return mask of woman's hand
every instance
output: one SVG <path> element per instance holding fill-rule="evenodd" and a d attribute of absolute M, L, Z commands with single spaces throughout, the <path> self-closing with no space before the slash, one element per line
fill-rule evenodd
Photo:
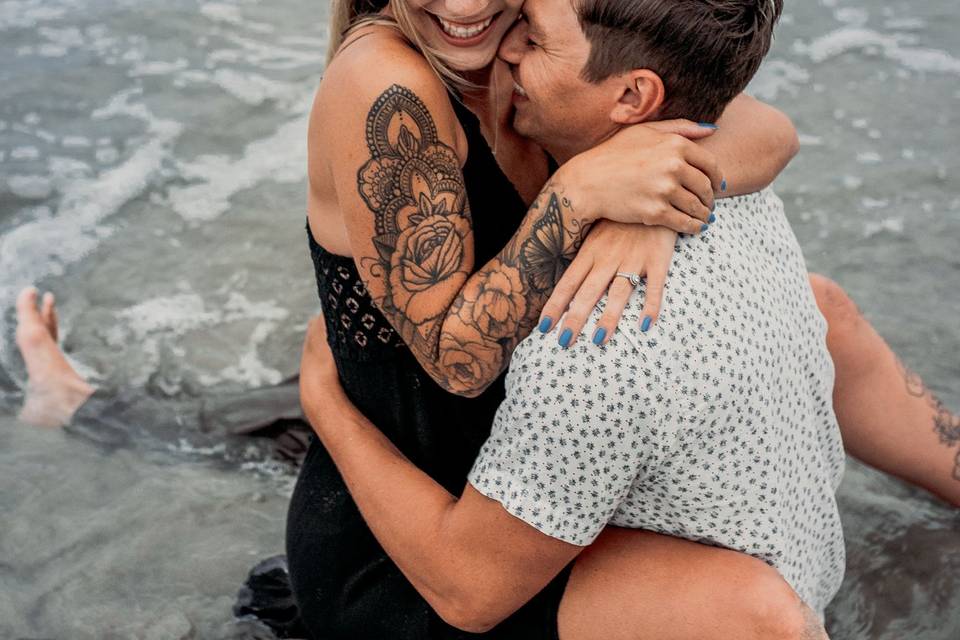
<path fill-rule="evenodd" d="M 646 276 L 646 297 L 641 319 L 641 329 L 646 332 L 659 315 L 664 285 L 674 252 L 677 233 L 670 228 L 619 223 L 602 220 L 592 228 L 575 258 L 559 281 L 542 312 L 539 330 L 545 333 L 551 330 L 566 310 L 566 314 L 557 334 L 561 346 L 568 347 L 577 339 L 587 319 L 604 293 L 608 294 L 605 308 L 591 339 L 597 345 L 605 344 L 613 334 L 625 307 L 635 287 L 627 278 L 615 276 L 618 272 Z"/>
<path fill-rule="evenodd" d="M 715 129 L 683 120 L 674 120 L 636 125 L 625 128 L 599 145 L 572 158 L 554 176 L 571 194 L 570 198 L 580 212 L 593 219 L 603 218 L 618 222 L 641 223 L 651 226 L 664 226 L 681 233 L 695 234 L 705 230 L 714 206 L 714 196 L 724 190 L 725 185 L 715 156 L 692 141 L 712 135 Z"/>
<path fill-rule="evenodd" d="M 306 416 L 323 416 L 336 404 L 334 401 L 347 399 L 340 383 L 337 367 L 328 343 L 325 321 L 322 314 L 310 320 L 306 333 L 301 361 L 299 385 L 301 405 Z M 311 422 L 316 431 L 319 426 Z"/>

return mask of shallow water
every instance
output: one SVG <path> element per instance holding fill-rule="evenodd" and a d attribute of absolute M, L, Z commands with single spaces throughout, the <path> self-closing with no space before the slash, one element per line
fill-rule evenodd
<path fill-rule="evenodd" d="M 322 71 L 327 3 L 175 0 L 160 5 L 129 0 L 2 0 L 0 4 L 0 380 L 0 407 L 9 414 L 18 405 L 24 374 L 12 341 L 12 296 L 24 284 L 35 283 L 59 296 L 65 346 L 84 372 L 105 387 L 133 384 L 158 399 L 212 397 L 276 383 L 295 371 L 303 326 L 317 307 L 304 235 L 304 126 L 311 95 Z M 788 112 L 802 134 L 803 150 L 777 184 L 811 267 L 840 281 L 898 352 L 951 406 L 960 407 L 960 255 L 955 248 L 960 225 L 958 105 L 960 98 L 960 11 L 953 0 L 901 2 L 823 1 L 790 2 L 774 50 L 753 86 L 753 92 Z M 171 441 L 162 423 L 136 426 L 156 437 L 139 450 L 107 451 L 66 433 L 29 430 L 0 416 L 0 637 L 100 638 L 245 637 L 252 632 L 231 622 L 230 604 L 246 571 L 256 560 L 282 550 L 285 503 L 292 475 L 256 450 L 231 456 L 201 438 Z M 960 519 L 941 504 L 890 479 L 851 463 L 840 497 L 848 543 L 849 576 L 827 616 L 835 639 L 960 638 Z"/>

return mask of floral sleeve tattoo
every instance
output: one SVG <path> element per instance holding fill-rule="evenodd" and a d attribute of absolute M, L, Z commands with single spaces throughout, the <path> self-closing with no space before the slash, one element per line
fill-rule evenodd
<path fill-rule="evenodd" d="M 943 445 L 952 448 L 960 443 L 960 417 L 952 414 L 940 400 L 929 389 L 918 374 L 910 369 L 901 361 L 897 358 L 897 364 L 903 373 L 908 393 L 915 397 L 925 399 L 933 415 L 933 427 Z M 960 451 L 958 451 L 955 460 L 953 475 L 954 480 L 960 481 Z"/>
<path fill-rule="evenodd" d="M 488 386 L 503 371 L 516 344 L 529 332 L 556 283 L 574 257 L 588 228 L 584 219 L 576 217 L 571 201 L 561 196 L 559 185 L 546 185 L 517 232 L 500 254 L 475 273 L 471 213 L 456 151 L 441 141 L 434 122 L 424 103 L 409 89 L 394 84 L 376 99 L 366 119 L 366 143 L 371 156 L 357 172 L 358 192 L 373 215 L 375 255 L 360 261 L 371 296 L 424 367 L 441 386 L 454 393 L 473 394 Z"/>

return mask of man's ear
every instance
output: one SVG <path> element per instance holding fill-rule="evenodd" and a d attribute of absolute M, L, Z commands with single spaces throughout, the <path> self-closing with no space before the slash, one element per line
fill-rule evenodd
<path fill-rule="evenodd" d="M 620 75 L 622 92 L 611 113 L 611 120 L 624 125 L 641 123 L 654 119 L 665 101 L 665 90 L 663 82 L 657 74 L 647 69 L 636 69 Z"/>

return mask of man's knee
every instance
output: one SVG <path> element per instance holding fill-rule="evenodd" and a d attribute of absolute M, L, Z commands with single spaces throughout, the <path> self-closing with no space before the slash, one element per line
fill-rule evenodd
<path fill-rule="evenodd" d="M 827 636 L 819 619 L 813 611 L 803 602 L 778 573 L 773 571 L 755 577 L 742 587 L 739 595 L 745 606 L 744 616 L 752 631 L 744 634 L 744 638 L 752 638 L 768 640 L 827 640 Z"/>
<path fill-rule="evenodd" d="M 817 274 L 810 274 L 810 282 L 818 307 L 828 323 L 828 330 L 833 334 L 841 334 L 847 331 L 856 330 L 862 321 L 862 316 L 857 306 L 841 286 L 834 281 L 824 276 Z"/>

